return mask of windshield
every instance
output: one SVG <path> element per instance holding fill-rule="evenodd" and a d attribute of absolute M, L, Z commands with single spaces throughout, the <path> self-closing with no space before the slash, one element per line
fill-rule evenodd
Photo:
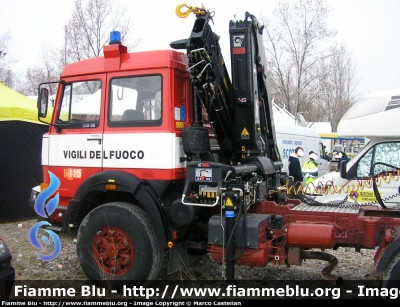
<path fill-rule="evenodd" d="M 364 178 L 379 174 L 379 173 L 390 172 L 396 171 L 400 166 L 400 142 L 386 142 L 384 143 L 380 143 L 369 149 L 360 160 L 358 165 L 357 172 L 357 178 Z"/>

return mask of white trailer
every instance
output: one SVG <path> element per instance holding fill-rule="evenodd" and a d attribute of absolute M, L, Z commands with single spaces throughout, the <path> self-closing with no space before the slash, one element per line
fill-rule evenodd
<path fill-rule="evenodd" d="M 400 117 L 400 89 L 389 90 L 372 92 L 361 99 L 348 110 L 339 123 L 338 128 L 338 134 L 354 137 L 367 137 L 370 141 L 350 161 L 341 164 L 340 170 L 329 173 L 318 178 L 315 182 L 322 189 L 309 189 L 310 194 L 319 195 L 314 199 L 325 204 L 330 201 L 346 200 L 363 205 L 380 205 L 384 207 L 394 207 L 400 204 L 399 188 L 400 184 L 399 176 L 400 162 L 400 127 L 398 121 Z"/>

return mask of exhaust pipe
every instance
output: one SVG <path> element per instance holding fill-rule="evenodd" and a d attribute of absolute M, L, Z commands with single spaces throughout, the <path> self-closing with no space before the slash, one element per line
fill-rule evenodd
<path fill-rule="evenodd" d="M 334 256 L 330 254 L 323 252 L 307 251 L 303 251 L 301 255 L 302 260 L 303 259 L 314 259 L 328 261 L 329 263 L 328 265 L 324 267 L 321 273 L 321 275 L 322 279 L 332 283 L 336 285 L 337 286 L 341 286 L 343 283 L 343 278 L 335 275 L 331 274 L 332 272 L 336 267 L 338 263 L 338 259 Z"/>

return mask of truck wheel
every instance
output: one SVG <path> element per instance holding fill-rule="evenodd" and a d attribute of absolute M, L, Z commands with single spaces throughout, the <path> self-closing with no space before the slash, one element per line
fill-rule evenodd
<path fill-rule="evenodd" d="M 395 255 L 388 264 L 386 268 L 383 273 L 383 284 L 382 284 L 384 288 L 399 288 L 400 284 L 400 250 L 397 250 L 396 254 Z"/>
<path fill-rule="evenodd" d="M 86 215 L 79 228 L 77 238 L 77 252 L 80 265 L 83 271 L 89 280 L 112 287 L 114 289 L 121 289 L 123 285 L 130 287 L 134 285 L 148 285 L 157 278 L 163 264 L 163 249 L 158 240 L 146 212 L 140 208 L 128 203 L 114 202 L 99 206 Z"/>

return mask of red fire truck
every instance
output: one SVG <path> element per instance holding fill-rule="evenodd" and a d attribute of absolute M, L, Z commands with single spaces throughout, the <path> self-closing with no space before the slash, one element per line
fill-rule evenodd
<path fill-rule="evenodd" d="M 319 203 L 294 188 L 287 173 L 282 172 L 282 161 L 277 148 L 271 96 L 263 39 L 263 27 L 256 17 L 246 12 L 243 20 L 231 21 L 229 27 L 231 54 L 231 79 L 228 74 L 220 48 L 218 35 L 213 32 L 210 24 L 213 14 L 204 8 L 188 7 L 187 13 L 180 13 L 184 5 L 178 7 L 178 15 L 194 12 L 196 18 L 189 38 L 173 42 L 168 50 L 129 53 L 120 41 L 118 32 L 112 32 L 110 44 L 104 47 L 104 56 L 81 61 L 65 66 L 60 78 L 49 130 L 43 137 L 42 156 L 44 183 L 33 191 L 30 203 L 33 207 L 37 195 L 49 185 L 50 172 L 60 179 L 58 208 L 47 219 L 53 230 L 66 231 L 78 227 L 77 251 L 80 264 L 88 279 L 95 281 L 103 279 L 116 288 L 142 280 L 145 285 L 158 278 L 165 257 L 169 257 L 168 273 L 184 268 L 188 252 L 208 252 L 211 259 L 225 263 L 225 279 L 233 281 L 235 263 L 263 267 L 269 265 L 301 265 L 304 260 L 313 258 L 327 261 L 327 266 L 320 270 L 322 279 L 340 284 L 342 278 L 331 273 L 338 261 L 326 250 L 352 246 L 357 251 L 379 247 L 373 260 L 378 272 L 383 274 L 384 284 L 400 278 L 399 262 L 400 249 L 399 240 L 400 210 L 378 205 L 358 206 L 353 202 Z M 44 119 L 50 111 L 47 87 L 49 83 L 41 83 L 39 89 L 39 118 Z"/>

